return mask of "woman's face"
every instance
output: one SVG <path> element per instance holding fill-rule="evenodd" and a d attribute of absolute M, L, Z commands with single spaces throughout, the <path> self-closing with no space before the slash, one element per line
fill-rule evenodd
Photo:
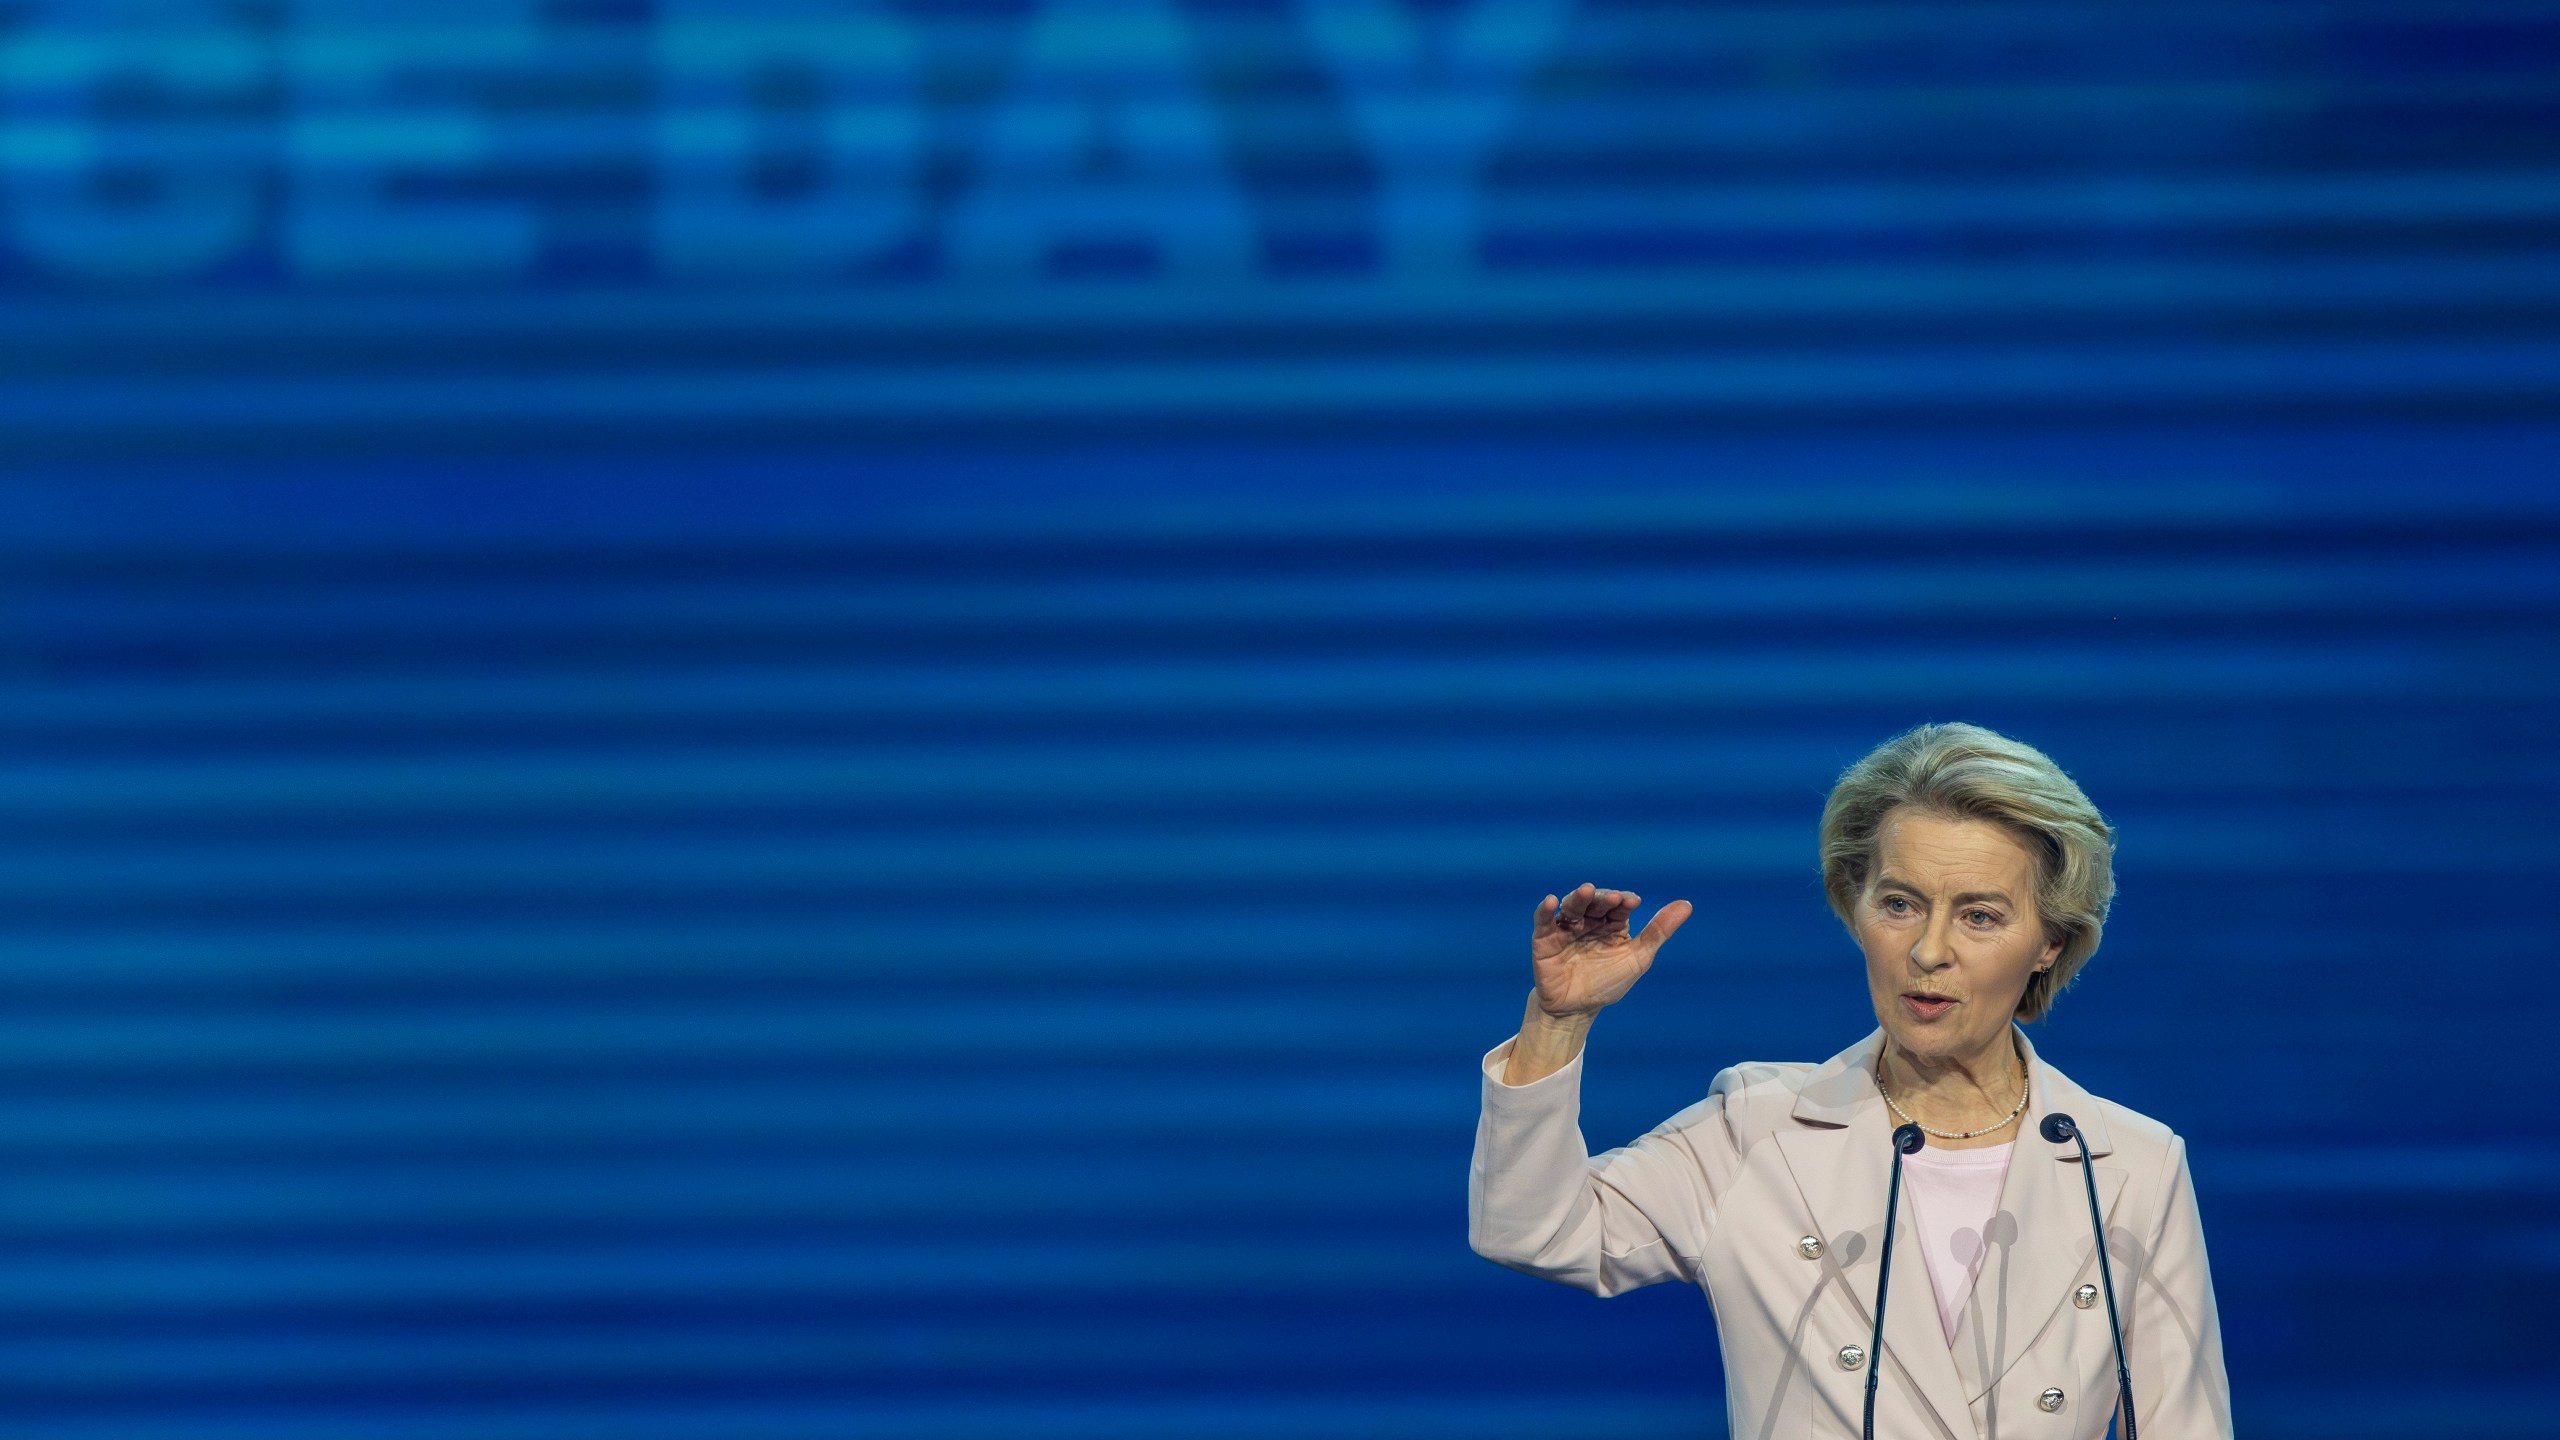
<path fill-rule="evenodd" d="M 1993 822 L 1948 818 L 1904 806 L 1888 813 L 1879 829 L 1872 877 L 1855 910 L 1854 931 L 1865 956 L 1871 999 L 1880 1023 L 1897 1047 L 1914 1058 L 1971 1060 L 2000 1045 L 2030 976 L 2053 963 L 2061 945 L 2047 941 L 2035 907 L 2036 865 L 2033 856 L 2010 832 Z"/>

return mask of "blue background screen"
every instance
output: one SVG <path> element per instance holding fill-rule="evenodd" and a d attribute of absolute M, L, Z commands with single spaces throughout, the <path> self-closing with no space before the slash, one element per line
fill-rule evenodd
<path fill-rule="evenodd" d="M 1726 1063 L 1828 1057 L 1871 1027 L 1853 951 L 1820 899 L 1812 832 L 1829 781 L 1877 740 L 1924 719 L 1982 722 L 2052 753 L 2119 825 L 2121 897 L 2103 949 L 2036 1042 L 2074 1077 L 2189 1137 L 2241 1425 L 2257 1437 L 2550 1435 L 2545 1293 L 2560 1270 L 2560 1153 L 2546 1119 L 2560 749 L 2560 12 L 2530 3 L 1700 4 L 1692 0 L 491 0 L 52 4 L 0 3 L 0 1430 L 66 1439 L 1703 1436 L 1724 1426 L 1712 1316 L 1693 1290 L 1591 1300 L 1468 1254 L 1463 1201 L 1480 1055 L 1517 1022 L 1532 904 L 1585 879 L 1700 911 L 1592 1044 L 1585 1132 L 1615 1145 L 1697 1098 Z"/>

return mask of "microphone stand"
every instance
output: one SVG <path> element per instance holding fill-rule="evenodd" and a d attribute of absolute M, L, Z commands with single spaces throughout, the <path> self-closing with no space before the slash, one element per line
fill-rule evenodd
<path fill-rule="evenodd" d="M 1906 1123 L 1892 1133 L 1893 1155 L 1880 1256 L 1880 1270 L 1873 1313 L 1873 1329 L 1868 1354 L 1867 1377 L 1864 1392 L 1862 1440 L 1873 1440 L 1875 1407 L 1882 1355 L 1882 1342 L 1903 1156 L 1921 1149 L 1926 1142 L 1919 1125 Z"/>
<path fill-rule="evenodd" d="M 2044 1117 L 2038 1130 L 2048 1142 L 2077 1141 L 2116 1358 L 2120 1390 L 2121 1440 L 2137 1440 L 2133 1401 L 2116 1296 L 2088 1145 L 2072 1117 L 2058 1112 Z"/>

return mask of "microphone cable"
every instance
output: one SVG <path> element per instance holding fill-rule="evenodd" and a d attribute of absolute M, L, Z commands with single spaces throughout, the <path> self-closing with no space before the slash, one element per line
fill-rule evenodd
<path fill-rule="evenodd" d="M 2080 1155 L 2098 1261 L 2104 1288 L 2118 1371 L 2120 1391 L 2121 1440 L 2136 1440 L 2133 1400 L 2117 1302 L 2088 1144 L 2071 1116 L 2058 1112 L 2043 1117 L 2038 1130 L 2049 1143 L 2077 1142 Z"/>
<path fill-rule="evenodd" d="M 1893 1154 L 1884 1227 L 1865 1385 L 1862 1440 L 1873 1440 L 1875 1406 L 1882 1359 L 1883 1332 L 1903 1157 L 1925 1146 L 1924 1134 L 1917 1124 L 1905 1123 L 1892 1133 Z"/>

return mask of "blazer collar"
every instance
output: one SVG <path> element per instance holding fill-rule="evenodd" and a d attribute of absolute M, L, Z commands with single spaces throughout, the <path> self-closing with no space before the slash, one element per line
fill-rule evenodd
<path fill-rule="evenodd" d="M 1975 1434 L 1970 1402 L 1983 1396 L 2051 1321 L 2084 1269 L 2094 1273 L 2094 1252 L 2075 1144 L 2045 1142 L 2035 1128 L 2043 1116 L 2062 1110 L 2079 1124 L 2095 1158 L 2112 1152 L 2104 1115 L 2095 1098 L 2041 1060 L 2023 1032 L 2012 1026 L 2029 1070 L 2030 1103 L 1987 1239 L 1990 1246 L 1952 1346 L 1941 1328 L 1907 1186 L 1897 1216 L 1893 1278 L 1884 1339 L 1887 1394 L 1897 1377 L 1953 1438 Z M 1776 1134 L 1798 1188 L 1830 1248 L 1825 1260 L 1860 1317 L 1871 1322 L 1882 1234 L 1883 1204 L 1891 1168 L 1890 1134 L 1896 1123 L 1874 1078 L 1884 1039 L 1880 1028 L 1808 1074 L 1791 1113 L 1796 1124 Z M 2112 1167 L 2096 1166 L 2102 1210 L 2110 1212 L 2124 1176 Z"/>
<path fill-rule="evenodd" d="M 1892 1159 L 1889 1136 L 1895 1123 L 1876 1084 L 1874 1067 L 1884 1038 L 1880 1029 L 1815 1069 L 1800 1088 L 1791 1124 L 1774 1136 L 1826 1248 L 1822 1263 L 1863 1325 L 1871 1326 L 1879 1271 L 1885 1200 Z M 1923 1256 L 1915 1243 L 1911 1198 L 1906 1186 L 1896 1217 L 1897 1237 L 1881 1353 L 1868 1362 L 1880 1367 L 1879 1409 L 1919 1409 L 1933 1417 L 1948 1440 L 1970 1440 L 1975 1435 L 1962 1378 L 1942 1333 Z"/>
<path fill-rule="evenodd" d="M 2036 1056 L 2028 1044 L 2031 1092 L 2027 1123 L 2005 1177 L 1998 1207 L 1984 1237 L 1987 1248 L 1951 1347 L 1968 1400 L 1981 1399 L 2056 1319 L 2078 1313 L 2064 1304 L 2077 1284 L 2096 1281 L 2096 1250 L 2078 1144 L 2045 1142 L 2034 1126 L 2046 1115 L 2068 1113 L 2088 1143 L 2100 1214 L 2110 1219 L 2127 1177 L 2121 1166 L 2095 1163 L 2113 1154 L 2104 1107 L 2095 1097 Z"/>
<path fill-rule="evenodd" d="M 1890 1115 L 1875 1077 L 1885 1035 L 1880 1028 L 1810 1072 L 1791 1111 L 1793 1119 L 1818 1126 L 1851 1127 L 1874 1115 Z M 2028 1065 L 2031 1102 L 2022 1124 L 2020 1150 L 2045 1147 L 2058 1159 L 2078 1160 L 2079 1148 L 2073 1141 L 2045 1142 L 2037 1128 L 2043 1116 L 2059 1112 L 2069 1114 L 2086 1139 L 2093 1158 L 2112 1154 L 2111 1132 L 2097 1099 L 2043 1060 L 2021 1028 L 2012 1023 L 2011 1032 Z"/>
<path fill-rule="evenodd" d="M 1871 1110 L 1889 1115 L 1874 1075 L 1885 1036 L 1880 1028 L 1815 1069 L 1800 1089 L 1792 1118 L 1815 1125 L 1849 1127 Z M 2028 1064 L 2031 1102 L 2023 1124 L 2021 1149 L 2047 1145 L 2036 1128 L 2043 1116 L 2059 1111 L 2071 1115 L 2088 1142 L 2093 1158 L 2112 1154 L 2111 1136 L 2102 1110 L 2093 1096 L 2043 1061 L 2021 1027 L 2012 1024 L 2012 1034 Z M 2066 1141 L 2048 1146 L 2057 1158 L 2078 1159 L 2078 1145 Z"/>

